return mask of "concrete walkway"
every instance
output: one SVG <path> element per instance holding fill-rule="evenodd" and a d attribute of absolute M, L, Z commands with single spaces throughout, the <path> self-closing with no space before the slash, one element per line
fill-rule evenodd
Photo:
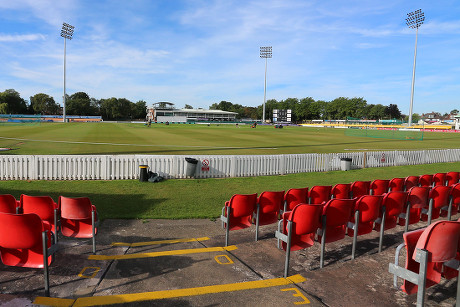
<path fill-rule="evenodd" d="M 127 306 L 282 306 L 305 304 L 317 306 L 414 306 L 416 296 L 409 296 L 393 287 L 393 276 L 388 273 L 388 264 L 394 261 L 394 250 L 402 240 L 402 227 L 386 232 L 383 252 L 378 255 L 378 232 L 358 238 L 357 256 L 355 260 L 350 260 L 352 238 L 326 245 L 325 267 L 319 270 L 319 259 L 320 245 L 291 253 L 290 277 L 283 278 L 285 252 L 278 249 L 274 233 L 277 225 L 262 226 L 260 230 L 260 241 L 254 242 L 255 227 L 230 232 L 230 247 L 224 248 L 224 232 L 219 221 L 201 220 L 105 220 L 101 224 L 97 238 L 97 254 L 92 256 L 90 241 L 59 237 L 60 248 L 50 268 L 50 298 L 44 297 L 42 270 L 10 267 L 0 264 L 0 305 L 5 306 L 24 306 L 34 304 L 64 306 L 84 306 L 120 304 Z M 455 304 L 456 282 L 455 278 L 428 289 L 427 306 L 451 306 Z M 425 226 L 421 223 L 410 227 L 414 229 Z"/>

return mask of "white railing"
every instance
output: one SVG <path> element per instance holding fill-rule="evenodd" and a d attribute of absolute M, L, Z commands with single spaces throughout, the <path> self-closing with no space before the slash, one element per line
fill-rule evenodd
<path fill-rule="evenodd" d="M 460 149 L 441 150 L 405 151 L 359 152 L 320 154 L 257 155 L 221 155 L 211 155 L 189 156 L 198 160 L 195 178 L 214 178 L 277 175 L 306 172 L 317 172 L 341 170 L 340 158 L 352 158 L 352 168 L 377 167 L 436 163 L 441 162 L 453 162 L 460 161 Z M 104 180 L 135 179 L 139 178 L 139 165 L 148 165 L 150 170 L 166 178 L 186 178 L 187 163 L 183 155 L 62 155 L 58 156 L 44 155 L 0 155 L 0 180 Z"/>

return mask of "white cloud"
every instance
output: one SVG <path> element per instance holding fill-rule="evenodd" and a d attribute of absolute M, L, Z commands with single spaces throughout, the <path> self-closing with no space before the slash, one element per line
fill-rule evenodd
<path fill-rule="evenodd" d="M 16 35 L 4 34 L 0 34 L 0 42 L 22 42 L 26 41 L 45 40 L 46 36 L 42 34 L 26 34 Z"/>

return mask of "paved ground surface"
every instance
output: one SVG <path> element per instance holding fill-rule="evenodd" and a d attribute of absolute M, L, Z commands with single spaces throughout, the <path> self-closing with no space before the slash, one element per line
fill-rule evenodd
<path fill-rule="evenodd" d="M 285 252 L 278 249 L 274 235 L 276 225 L 261 226 L 260 241 L 254 242 L 256 227 L 230 232 L 230 247 L 224 248 L 225 237 L 220 221 L 200 220 L 105 220 L 101 224 L 97 238 L 97 255 L 92 257 L 90 241 L 60 238 L 60 248 L 50 269 L 50 298 L 44 297 L 42 270 L 8 267 L 0 263 L 0 306 L 29 306 L 34 304 L 68 306 L 83 306 L 119 304 L 125 306 L 284 306 L 306 304 L 314 306 L 413 306 L 417 297 L 404 294 L 393 287 L 393 277 L 388 272 L 388 264 L 394 261 L 394 251 L 402 239 L 402 227 L 386 232 L 383 252 L 378 254 L 378 232 L 359 237 L 358 241 L 357 258 L 350 260 L 352 239 L 348 238 L 326 245 L 325 268 L 319 269 L 320 245 L 292 253 L 289 277 L 283 278 Z M 447 281 L 428 289 L 427 306 L 450 306 L 455 305 L 456 280 Z M 417 223 L 411 229 L 425 226 Z"/>

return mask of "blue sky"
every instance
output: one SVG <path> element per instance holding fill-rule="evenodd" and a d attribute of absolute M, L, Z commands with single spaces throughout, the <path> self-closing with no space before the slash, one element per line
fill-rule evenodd
<path fill-rule="evenodd" d="M 415 30 L 407 28 L 405 21 L 407 13 L 421 8 L 425 14 L 425 23 L 419 28 L 414 113 L 437 111 L 443 113 L 460 108 L 460 2 L 456 0 L 421 1 L 329 0 L 324 1 L 306 0 L 150 0 L 62 0 L 0 0 L 0 91 L 13 88 L 28 100 L 31 95 L 42 92 L 53 96 L 56 102 L 62 103 L 63 81 L 63 54 L 64 40 L 60 35 L 61 23 L 66 22 L 75 26 L 74 38 L 67 42 L 67 94 L 83 91 L 96 98 L 123 97 L 133 101 L 144 100 L 149 104 L 160 101 L 170 101 L 182 108 L 185 104 L 204 108 L 224 100 L 248 106 L 257 106 L 263 103 L 265 61 L 259 57 L 259 46 L 273 46 L 273 58 L 268 60 L 267 99 L 305 98 L 329 101 L 338 97 L 364 97 L 369 104 L 397 104 L 402 112 L 408 114 L 409 108 L 415 37 Z"/>

